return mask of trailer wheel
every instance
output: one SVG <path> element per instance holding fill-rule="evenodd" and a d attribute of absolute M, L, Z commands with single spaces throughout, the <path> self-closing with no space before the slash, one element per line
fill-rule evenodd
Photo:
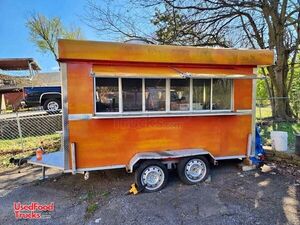
<path fill-rule="evenodd" d="M 202 156 L 198 156 L 200 157 L 194 157 L 184 158 L 180 160 L 177 166 L 177 169 L 179 177 L 183 183 L 191 185 L 198 183 L 205 180 L 208 176 L 210 171 L 209 164 L 206 158 Z"/>
<path fill-rule="evenodd" d="M 135 173 L 135 181 L 138 186 L 139 191 L 149 192 L 147 193 L 159 191 L 166 186 L 168 178 L 168 171 L 164 164 L 163 165 L 160 161 L 154 160 L 149 160 L 144 162 L 138 167 L 138 168 Z"/>

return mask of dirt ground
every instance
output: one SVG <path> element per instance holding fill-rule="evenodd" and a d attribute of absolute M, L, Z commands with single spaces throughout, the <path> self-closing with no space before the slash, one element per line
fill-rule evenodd
<path fill-rule="evenodd" d="M 211 172 L 211 181 L 192 186 L 184 185 L 179 181 L 175 171 L 171 171 L 167 187 L 158 193 L 131 195 L 125 195 L 133 181 L 133 174 L 127 174 L 122 170 L 117 170 L 91 173 L 89 180 L 85 181 L 82 174 L 74 175 L 64 174 L 52 169 L 48 171 L 49 177 L 45 182 L 36 180 L 40 175 L 40 167 L 30 167 L 22 168 L 20 174 L 17 169 L 0 172 L 0 224 L 136 224 L 156 224 L 220 224 L 224 225 L 245 224 L 291 224 L 296 225 L 300 224 L 300 168 L 289 165 L 284 166 L 273 164 L 260 170 L 243 172 L 237 167 L 238 161 L 228 161 L 214 167 Z M 51 202 L 55 203 L 55 211 L 49 213 L 50 218 L 39 220 L 16 220 L 13 211 L 13 202 L 29 203 L 34 201 L 45 204 Z"/>

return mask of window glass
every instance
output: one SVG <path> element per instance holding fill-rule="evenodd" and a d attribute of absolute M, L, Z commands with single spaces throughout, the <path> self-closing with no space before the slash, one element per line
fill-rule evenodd
<path fill-rule="evenodd" d="M 231 89 L 232 81 L 228 79 L 213 79 L 213 87 L 212 102 L 212 106 L 214 110 L 219 110 L 230 109 L 231 107 Z"/>
<path fill-rule="evenodd" d="M 116 78 L 96 78 L 96 112 L 118 112 L 119 110 L 119 99 L 118 92 L 119 94 L 118 85 L 118 79 Z"/>
<path fill-rule="evenodd" d="M 142 79 L 124 78 L 122 80 L 122 86 L 123 106 L 123 110 L 124 112 L 133 111 L 142 111 Z"/>
<path fill-rule="evenodd" d="M 190 79 L 171 79 L 170 88 L 170 109 L 174 111 L 185 111 L 189 110 L 189 105 L 190 85 Z"/>
<path fill-rule="evenodd" d="M 145 107 L 146 111 L 165 111 L 166 109 L 166 80 L 164 79 L 145 79 Z"/>
<path fill-rule="evenodd" d="M 210 100 L 211 84 L 211 80 L 209 79 L 193 79 L 193 110 L 209 110 L 210 108 Z"/>

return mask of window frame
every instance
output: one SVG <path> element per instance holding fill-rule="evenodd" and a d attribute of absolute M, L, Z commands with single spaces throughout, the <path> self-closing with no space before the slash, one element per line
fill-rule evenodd
<path fill-rule="evenodd" d="M 122 95 L 120 87 L 120 77 L 115 77 L 111 79 L 118 79 L 118 90 L 119 102 L 118 107 L 119 107 L 119 111 L 113 112 L 97 112 L 97 107 L 96 90 L 96 78 L 108 78 L 110 77 L 100 76 L 95 76 L 93 80 L 93 99 L 94 104 L 93 106 L 94 110 L 94 114 L 97 115 L 107 115 L 114 114 L 112 115 L 120 114 L 121 110 L 122 111 L 124 110 L 119 106 L 123 106 L 123 104 L 120 104 L 121 99 L 122 101 L 122 96 L 120 99 L 120 94 L 121 92 L 121 96 Z"/>
<path fill-rule="evenodd" d="M 142 111 L 123 112 L 123 102 L 122 77 L 117 77 L 99 76 L 95 75 L 93 78 L 93 91 L 94 115 L 97 116 L 105 115 L 103 116 L 112 115 L 116 115 L 120 116 L 125 115 L 161 115 L 159 114 L 166 115 L 170 114 L 174 115 L 179 114 L 183 114 L 190 115 L 188 114 L 215 113 L 223 113 L 221 112 L 228 113 L 234 111 L 234 78 L 223 78 L 230 80 L 231 85 L 230 92 L 231 97 L 230 100 L 230 109 L 222 109 L 216 110 L 212 109 L 213 79 L 223 79 L 221 78 L 190 78 L 189 87 L 190 87 L 189 94 L 189 110 L 183 111 L 178 111 L 170 110 L 170 106 L 171 98 L 170 100 L 171 79 L 182 79 L 180 78 L 167 78 L 149 77 L 145 78 L 137 77 L 131 77 L 134 78 L 142 79 Z M 118 80 L 119 107 L 119 112 L 96 112 L 96 79 L 98 78 L 117 78 Z M 145 79 L 165 79 L 166 91 L 165 110 L 163 111 L 147 111 L 145 103 L 146 99 L 145 98 Z M 210 109 L 197 110 L 193 110 L 193 81 L 194 79 L 210 80 Z"/>
<path fill-rule="evenodd" d="M 142 111 L 128 111 L 124 112 L 123 109 L 123 92 L 122 77 L 119 77 L 119 83 L 121 83 L 121 87 L 119 87 L 121 91 L 119 92 L 121 92 L 122 104 L 122 113 L 125 114 L 135 114 L 144 113 L 144 99 L 143 101 L 144 97 L 144 87 L 143 89 L 144 85 L 144 78 L 134 77 L 124 77 L 124 79 L 141 79 L 142 81 Z M 120 113 L 120 110 L 119 111 Z"/>
<path fill-rule="evenodd" d="M 166 113 L 167 111 L 167 104 L 168 106 L 167 100 L 168 96 L 167 95 L 168 91 L 167 86 L 167 78 L 143 78 L 142 84 L 143 86 L 142 91 L 143 91 L 142 95 L 143 93 L 143 99 L 142 97 L 143 105 L 143 113 L 148 114 L 157 114 Z M 146 89 L 145 80 L 147 79 L 164 79 L 165 81 L 165 99 L 166 97 L 165 102 L 165 110 L 163 111 L 147 111 L 146 108 L 146 98 L 145 93 Z"/>
<path fill-rule="evenodd" d="M 213 79 L 223 79 L 221 78 L 211 78 L 211 94 L 210 98 L 211 96 L 210 103 L 210 111 L 213 112 L 230 112 L 234 111 L 234 103 L 233 105 L 234 97 L 234 88 L 233 90 L 234 83 L 232 77 L 231 79 L 227 79 L 229 80 L 231 85 L 230 92 L 230 109 L 220 109 L 216 110 L 212 109 L 213 92 Z"/>
<path fill-rule="evenodd" d="M 194 112 L 204 113 L 205 112 L 213 112 L 217 110 L 212 110 L 212 85 L 213 81 L 212 83 L 213 78 L 191 78 L 192 81 L 190 82 L 192 83 L 190 87 L 191 88 L 190 93 L 191 91 L 191 103 L 193 104 L 194 96 L 192 95 L 194 94 L 193 87 L 193 80 L 197 79 L 204 80 L 210 80 L 210 102 L 209 106 L 210 105 L 209 109 L 195 110 L 193 110 L 193 105 L 191 106 L 191 111 Z"/>
<path fill-rule="evenodd" d="M 171 99 L 169 95 L 169 113 L 175 113 L 173 114 L 179 113 L 181 114 L 188 113 L 194 112 L 190 110 L 192 109 L 191 102 L 191 80 L 194 78 L 187 78 L 190 80 L 189 85 L 190 90 L 189 91 L 189 108 L 190 109 L 181 111 L 179 110 L 172 110 L 170 109 L 171 105 L 170 107 Z M 167 90 L 170 96 L 171 91 L 170 93 L 171 89 L 171 79 L 173 80 L 177 79 L 182 80 L 182 78 L 169 78 L 169 90 Z"/>

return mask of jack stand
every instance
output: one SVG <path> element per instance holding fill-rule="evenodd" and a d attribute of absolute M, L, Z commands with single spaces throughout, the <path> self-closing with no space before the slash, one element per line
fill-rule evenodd
<path fill-rule="evenodd" d="M 250 171 L 256 169 L 256 165 L 253 165 L 253 164 L 249 157 L 247 157 L 247 159 L 246 157 L 240 165 L 239 165 L 243 172 L 244 171 Z"/>
<path fill-rule="evenodd" d="M 251 166 L 252 164 L 252 162 L 249 157 L 248 157 L 244 159 L 243 162 L 244 165 Z"/>
<path fill-rule="evenodd" d="M 46 176 L 46 167 L 42 166 L 42 177 L 39 178 L 39 180 L 43 180 L 42 181 L 48 178 L 48 176 Z"/>

